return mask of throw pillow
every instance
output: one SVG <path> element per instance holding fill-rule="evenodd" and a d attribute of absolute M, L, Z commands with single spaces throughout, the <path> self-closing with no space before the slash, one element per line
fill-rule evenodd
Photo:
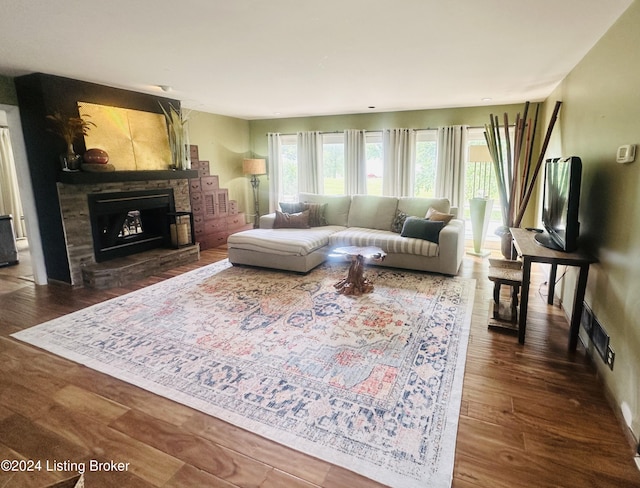
<path fill-rule="evenodd" d="M 325 212 L 327 207 L 327 203 L 323 204 L 306 202 L 279 202 L 282 213 L 293 214 L 302 212 L 308 210 L 309 212 L 309 226 L 312 227 L 323 226 L 328 225 L 325 216 Z"/>
<path fill-rule="evenodd" d="M 309 210 L 309 223 L 310 227 L 324 226 L 328 225 L 327 221 L 325 217 L 325 212 L 327 207 L 326 203 L 322 204 L 305 202 L 305 210 Z"/>
<path fill-rule="evenodd" d="M 276 211 L 276 215 L 274 223 L 272 228 L 309 228 L 309 211 L 305 209 L 305 211 L 297 213 L 290 214 Z"/>
<path fill-rule="evenodd" d="M 300 202 L 280 202 L 279 205 L 283 213 L 292 214 L 301 212 L 307 209 L 306 208 L 305 204 Z"/>
<path fill-rule="evenodd" d="M 448 224 L 450 220 L 454 217 L 452 214 L 448 214 L 440 212 L 431 207 L 427 211 L 425 218 L 431 221 L 439 221 L 444 222 L 444 225 Z"/>
<path fill-rule="evenodd" d="M 398 210 L 396 210 L 396 214 L 392 223 L 391 229 L 389 229 L 393 232 L 397 233 L 401 233 L 402 230 L 405 222 L 408 216 L 408 214 Z"/>
<path fill-rule="evenodd" d="M 416 238 L 425 240 L 436 243 L 439 243 L 439 234 L 445 224 L 443 221 L 433 221 L 416 217 L 408 217 L 405 221 L 401 234 L 402 237 Z"/>

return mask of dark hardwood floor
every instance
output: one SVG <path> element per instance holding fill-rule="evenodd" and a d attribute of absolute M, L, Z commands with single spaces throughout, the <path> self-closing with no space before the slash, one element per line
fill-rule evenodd
<path fill-rule="evenodd" d="M 59 286 L 36 286 L 30 278 L 27 255 L 17 267 L 0 269 L 0 458 L 65 462 L 116 461 L 129 462 L 127 471 L 86 472 L 86 488 L 109 487 L 374 487 L 379 485 L 348 471 L 294 451 L 233 426 L 100 373 L 12 339 L 11 333 L 227 257 L 225 249 L 203 251 L 200 262 L 153 276 L 126 288 L 96 291 Z M 457 488 L 570 487 L 640 487 L 640 473 L 634 465 L 632 447 L 603 393 L 603 388 L 581 344 L 575 354 L 567 353 L 568 323 L 560 308 L 546 305 L 545 267 L 535 265 L 526 346 L 518 345 L 516 337 L 486 329 L 492 285 L 486 278 L 488 262 L 466 255 L 460 275 L 477 279 L 477 284 L 457 441 L 453 486 Z M 40 487 L 72 476 L 61 463 L 58 470 L 21 473 L 0 472 L 0 487 Z"/>

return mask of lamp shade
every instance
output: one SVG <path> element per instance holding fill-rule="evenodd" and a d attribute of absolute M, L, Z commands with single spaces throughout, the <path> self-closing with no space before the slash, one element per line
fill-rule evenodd
<path fill-rule="evenodd" d="M 254 175 L 259 175 L 266 174 L 266 159 L 244 159 L 243 164 L 243 174 Z"/>
<path fill-rule="evenodd" d="M 489 150 L 487 145 L 470 145 L 469 148 L 469 155 L 468 162 L 491 162 L 492 160 Z"/>

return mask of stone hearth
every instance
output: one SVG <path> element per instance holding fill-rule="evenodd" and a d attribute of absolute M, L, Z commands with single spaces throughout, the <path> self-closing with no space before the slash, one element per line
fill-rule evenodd
<path fill-rule="evenodd" d="M 82 268 L 83 283 L 85 287 L 101 289 L 120 287 L 156 273 L 199 260 L 199 245 L 195 244 L 177 249 L 165 249 L 159 248 L 95 264 L 87 265 Z"/>

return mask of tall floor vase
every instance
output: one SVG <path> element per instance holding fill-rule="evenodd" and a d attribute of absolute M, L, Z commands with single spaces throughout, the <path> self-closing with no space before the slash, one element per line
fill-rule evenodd
<path fill-rule="evenodd" d="M 482 198 L 472 198 L 469 200 L 470 206 L 470 214 L 472 227 L 474 250 L 469 252 L 469 254 L 484 257 L 488 256 L 491 253 L 482 249 L 483 244 L 485 239 L 493 204 L 493 200 Z"/>

